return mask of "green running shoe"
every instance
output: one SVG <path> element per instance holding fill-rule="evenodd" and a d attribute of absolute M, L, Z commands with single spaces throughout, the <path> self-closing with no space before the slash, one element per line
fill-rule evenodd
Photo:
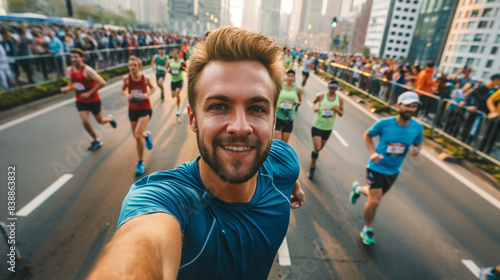
<path fill-rule="evenodd" d="M 368 230 L 360 232 L 360 235 L 362 239 L 362 242 L 366 245 L 374 245 L 375 243 L 373 236 L 374 234 L 372 230 L 368 229 Z"/>
<path fill-rule="evenodd" d="M 350 194 L 350 202 L 353 204 L 355 204 L 360 196 L 359 192 L 357 192 L 357 190 L 360 186 L 360 184 L 356 181 L 354 181 L 352 185 L 352 190 Z"/>

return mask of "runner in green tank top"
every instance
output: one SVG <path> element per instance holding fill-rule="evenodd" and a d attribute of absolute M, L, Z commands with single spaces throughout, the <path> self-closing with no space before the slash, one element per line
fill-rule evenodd
<path fill-rule="evenodd" d="M 285 69 L 290 69 L 292 68 L 292 64 L 293 58 L 292 58 L 290 49 L 286 49 L 286 51 L 284 57 L 285 65 Z"/>
<path fill-rule="evenodd" d="M 179 51 L 176 47 L 172 52 L 172 59 L 168 65 L 168 70 L 171 75 L 171 94 L 172 98 L 176 98 L 177 104 L 176 116 L 180 116 L 180 93 L 182 89 L 183 85 L 183 79 L 182 72 L 185 71 L 185 62 L 181 61 L 179 54 Z"/>
<path fill-rule="evenodd" d="M 165 77 L 166 73 L 165 71 L 167 67 L 168 59 L 168 58 L 165 53 L 165 48 L 159 48 L 159 54 L 152 57 L 151 66 L 156 72 L 156 80 L 159 87 L 161 91 L 161 99 L 163 102 L 164 98 L 164 89 L 163 84 Z"/>
<path fill-rule="evenodd" d="M 332 79 L 328 85 L 328 91 L 324 93 L 318 93 L 312 103 L 313 110 L 316 114 L 311 131 L 314 148 L 311 155 L 311 164 L 309 173 L 307 174 L 308 178 L 313 179 L 316 167 L 316 163 L 319 153 L 326 143 L 332 131 L 336 116 L 343 117 L 343 101 L 336 92 L 339 83 Z"/>
<path fill-rule="evenodd" d="M 295 70 L 289 69 L 286 73 L 285 77 L 285 81 L 279 95 L 277 102 L 276 122 L 274 134 L 274 139 L 278 139 L 283 141 L 287 143 L 289 139 L 291 133 L 293 129 L 294 113 L 294 104 L 300 105 L 302 101 L 302 90 L 297 87 L 295 83 Z"/>

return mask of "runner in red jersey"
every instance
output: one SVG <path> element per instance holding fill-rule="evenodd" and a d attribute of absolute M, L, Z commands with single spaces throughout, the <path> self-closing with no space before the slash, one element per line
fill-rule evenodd
<path fill-rule="evenodd" d="M 136 166 L 136 174 L 139 175 L 144 174 L 145 170 L 145 165 L 143 159 L 144 145 L 151 151 L 153 145 L 150 131 L 145 131 L 152 114 L 151 106 L 149 98 L 154 93 L 155 88 L 151 82 L 150 78 L 140 73 L 142 66 L 141 60 L 135 56 L 130 56 L 128 62 L 128 66 L 130 73 L 123 77 L 123 84 L 121 90 L 121 94 L 129 100 L 129 117 L 133 134 L 136 141 L 136 146 L 139 160 Z"/>
<path fill-rule="evenodd" d="M 80 49 L 76 48 L 70 51 L 70 58 L 73 66 L 68 67 L 66 73 L 70 73 L 70 81 L 68 85 L 61 88 L 61 92 L 66 93 L 69 91 L 74 89 L 76 94 L 76 106 L 84 127 L 94 140 L 93 141 L 88 149 L 90 151 L 94 151 L 100 148 L 104 144 L 97 136 L 89 120 L 89 112 L 92 112 L 96 120 L 100 124 L 110 123 L 113 128 L 116 128 L 116 122 L 109 113 L 107 117 L 103 117 L 101 101 L 98 90 L 104 87 L 106 84 L 105 80 L 91 67 L 83 63 L 84 57 L 84 52 Z"/>

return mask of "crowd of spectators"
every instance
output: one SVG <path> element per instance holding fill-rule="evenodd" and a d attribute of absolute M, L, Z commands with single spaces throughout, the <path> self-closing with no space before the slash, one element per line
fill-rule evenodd
<path fill-rule="evenodd" d="M 421 97 L 421 104 L 418 114 L 421 119 L 429 123 L 437 124 L 446 132 L 468 144 L 478 141 L 480 149 L 489 153 L 500 134 L 498 119 L 500 115 L 500 74 L 494 74 L 486 82 L 472 78 L 473 68 L 470 66 L 465 66 L 454 73 L 449 74 L 437 71 L 432 61 L 427 61 L 424 68 L 408 63 L 401 63 L 393 59 L 385 60 L 352 56 L 335 55 L 325 63 L 326 71 L 332 72 L 330 61 L 349 68 L 341 69 L 337 68 L 335 74 L 341 78 L 379 98 L 390 103 L 394 104 L 401 93 L 410 90 L 417 92 Z M 485 116 L 493 121 L 485 122 L 485 130 L 484 139 L 477 139 Z"/>
<path fill-rule="evenodd" d="M 0 48 L 0 86 L 5 89 L 35 83 L 34 74 L 39 73 L 40 79 L 48 80 L 51 72 L 64 76 L 64 66 L 69 65 L 69 60 L 65 59 L 65 54 L 73 48 L 79 48 L 90 54 L 86 61 L 91 67 L 98 69 L 108 65 L 97 65 L 101 62 L 98 58 L 97 52 L 91 51 L 111 50 L 104 55 L 112 56 L 113 60 L 124 62 L 131 53 L 137 55 L 139 47 L 187 43 L 193 45 L 195 37 L 180 36 L 173 33 L 164 33 L 152 31 L 117 29 L 111 29 L 88 27 L 60 26 L 56 25 L 40 26 L 34 25 L 30 26 L 26 23 L 19 24 L 15 23 L 11 24 L 4 23 L 0 28 L 2 37 Z M 124 52 L 111 51 L 120 49 Z"/>

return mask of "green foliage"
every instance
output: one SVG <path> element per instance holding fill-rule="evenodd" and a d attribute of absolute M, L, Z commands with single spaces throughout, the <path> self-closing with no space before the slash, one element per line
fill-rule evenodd
<path fill-rule="evenodd" d="M 76 4 L 74 9 L 75 17 L 85 20 L 93 21 L 94 22 L 104 24 L 111 24 L 125 26 L 136 26 L 138 23 L 134 12 L 130 10 L 125 10 L 121 15 L 110 12 L 103 9 L 98 6 L 84 5 L 80 4 Z"/>
<path fill-rule="evenodd" d="M 366 46 L 365 45 L 362 49 L 362 53 L 364 57 L 370 57 L 370 48 Z"/>

